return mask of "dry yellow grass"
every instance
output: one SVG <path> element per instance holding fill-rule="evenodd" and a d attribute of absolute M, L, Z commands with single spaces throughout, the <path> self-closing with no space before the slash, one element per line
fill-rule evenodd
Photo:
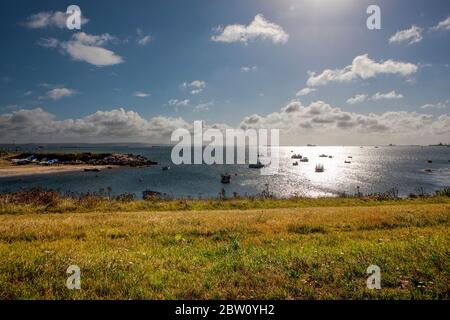
<path fill-rule="evenodd" d="M 151 212 L 147 211 L 131 212 L 0 215 L 0 298 L 85 299 L 245 299 L 322 299 L 357 298 L 448 299 L 450 290 L 450 238 L 449 234 L 450 204 L 414 204 L 404 201 L 395 205 L 283 208 L 279 209 Z M 373 291 L 366 289 L 366 269 L 371 263 L 380 266 L 382 273 L 382 290 Z M 65 287 L 67 267 L 73 264 L 80 266 L 82 273 L 82 291 L 72 291 Z"/>

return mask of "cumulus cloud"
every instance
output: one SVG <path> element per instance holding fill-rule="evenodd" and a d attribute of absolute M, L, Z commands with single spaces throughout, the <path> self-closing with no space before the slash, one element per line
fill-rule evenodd
<path fill-rule="evenodd" d="M 206 81 L 196 80 L 189 83 L 188 82 L 184 82 L 180 87 L 184 90 L 190 90 L 190 92 L 193 96 L 194 95 L 201 93 L 206 87 Z"/>
<path fill-rule="evenodd" d="M 276 44 L 283 44 L 287 42 L 290 36 L 284 31 L 282 27 L 267 20 L 262 14 L 258 14 L 250 24 L 246 26 L 239 24 L 228 25 L 224 27 L 222 26 L 215 29 L 218 34 L 211 37 L 212 41 L 229 43 L 238 42 L 249 43 L 247 42 L 259 39 L 264 40 L 270 40 Z"/>
<path fill-rule="evenodd" d="M 65 97 L 70 97 L 76 94 L 76 91 L 72 89 L 66 88 L 56 88 L 47 92 L 47 97 L 54 100 L 58 100 Z"/>
<path fill-rule="evenodd" d="M 435 26 L 431 29 L 435 31 L 440 30 L 450 30 L 450 15 L 448 18 L 440 22 Z"/>
<path fill-rule="evenodd" d="M 358 144 L 369 143 L 380 144 L 388 142 L 393 143 L 420 143 L 427 144 L 442 140 L 450 135 L 450 117 L 444 114 L 436 117 L 432 115 L 402 111 L 379 114 L 362 114 L 344 111 L 338 107 L 334 107 L 322 101 L 317 101 L 305 106 L 299 101 L 294 100 L 276 112 L 266 115 L 255 114 L 243 118 L 238 127 L 244 129 L 255 128 L 280 129 L 282 144 L 316 143 L 320 144 Z M 192 125 L 181 118 L 160 116 L 145 120 L 136 112 L 121 108 L 108 111 L 99 111 L 81 118 L 73 119 L 59 120 L 52 114 L 39 108 L 29 110 L 22 109 L 0 114 L 0 143 L 8 143 L 15 139 L 18 143 L 31 142 L 117 142 L 128 141 L 158 143 L 168 143 L 172 132 L 179 128 L 192 129 Z M 212 124 L 205 127 L 223 129 L 232 127 L 225 124 Z"/>
<path fill-rule="evenodd" d="M 84 141 L 88 142 L 135 141 L 140 142 L 167 143 L 172 132 L 178 128 L 190 129 L 191 125 L 182 119 L 159 116 L 146 120 L 134 111 L 128 111 L 122 108 L 109 111 L 99 111 L 85 117 L 76 119 L 56 120 L 54 115 L 47 112 L 40 108 L 29 110 L 22 109 L 8 113 L 0 114 L 0 141 L 7 142 L 14 140 L 18 142 L 41 142 L 45 141 L 72 142 Z"/>
<path fill-rule="evenodd" d="M 60 48 L 62 52 L 68 54 L 73 59 L 77 61 L 82 61 L 99 67 L 108 66 L 119 64 L 124 61 L 122 57 L 103 47 L 110 42 L 117 41 L 117 38 L 107 33 L 99 35 L 93 35 L 83 32 L 79 32 L 74 34 L 69 41 L 60 41 L 54 38 L 41 38 L 38 42 L 39 45 L 47 48 Z"/>
<path fill-rule="evenodd" d="M 368 97 L 368 95 L 362 94 L 358 94 L 353 97 L 349 98 L 346 102 L 349 104 L 355 104 L 365 102 Z"/>
<path fill-rule="evenodd" d="M 379 92 L 375 94 L 371 97 L 371 100 L 381 100 L 385 99 L 387 100 L 398 99 L 402 99 L 403 97 L 403 95 L 401 94 L 397 94 L 396 91 L 390 91 L 392 92 L 384 93 L 379 93 Z"/>
<path fill-rule="evenodd" d="M 69 41 L 61 44 L 62 47 L 74 60 L 86 62 L 99 67 L 119 64 L 124 61 L 122 57 L 109 50 L 102 47 L 104 45 L 108 42 L 116 39 L 107 33 L 98 36 L 96 35 L 90 35 L 83 32 L 80 32 L 73 35 L 72 39 Z"/>
<path fill-rule="evenodd" d="M 338 107 L 334 107 L 322 101 L 316 101 L 307 106 L 298 101 L 294 100 L 277 112 L 263 116 L 255 114 L 244 118 L 240 124 L 242 129 L 257 128 L 275 128 L 280 129 L 281 138 L 284 144 L 296 143 L 300 141 L 304 143 L 349 144 L 373 143 L 380 144 L 390 141 L 397 143 L 430 143 L 450 134 L 450 116 L 442 115 L 436 118 L 431 115 L 403 111 L 395 112 L 388 112 L 381 114 L 362 114 L 344 111 Z"/>
<path fill-rule="evenodd" d="M 42 12 L 29 16 L 25 21 L 24 25 L 31 29 L 39 29 L 53 27 L 58 28 L 62 28 L 60 29 L 66 28 L 66 22 L 69 15 L 63 12 L 57 11 L 53 12 L 52 10 L 48 12 Z M 81 19 L 81 25 L 85 25 L 90 20 L 82 16 Z"/>
<path fill-rule="evenodd" d="M 309 77 L 307 81 L 307 86 L 314 86 L 325 85 L 331 82 L 349 82 L 358 79 L 366 80 L 377 76 L 381 74 L 396 74 L 402 76 L 408 76 L 417 72 L 418 66 L 414 64 L 391 60 L 389 60 L 382 62 L 377 62 L 369 58 L 368 53 L 360 56 L 355 57 L 351 65 L 347 66 L 342 69 L 334 69 L 336 70 L 327 69 L 319 74 L 313 72 L 309 72 Z"/>
<path fill-rule="evenodd" d="M 314 88 L 305 87 L 307 88 L 304 88 L 297 92 L 296 95 L 298 97 L 302 96 L 306 96 L 318 90 Z"/>
<path fill-rule="evenodd" d="M 423 38 L 422 34 L 423 30 L 423 28 L 418 27 L 414 25 L 411 28 L 399 31 L 392 36 L 389 40 L 389 43 L 405 43 L 412 44 L 420 42 Z"/>

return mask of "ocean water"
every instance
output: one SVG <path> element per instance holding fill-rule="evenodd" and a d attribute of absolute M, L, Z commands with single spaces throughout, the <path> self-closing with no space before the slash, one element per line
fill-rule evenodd
<path fill-rule="evenodd" d="M 400 196 L 406 196 L 410 193 L 431 193 L 450 185 L 450 148 L 434 146 L 422 147 L 418 146 L 342 147 L 280 147 L 280 169 L 278 174 L 271 176 L 261 176 L 259 170 L 249 169 L 247 165 L 173 165 L 170 158 L 171 147 L 131 146 L 50 146 L 45 148 L 44 152 L 56 151 L 73 152 L 113 152 L 141 154 L 160 164 L 156 166 L 143 168 L 119 168 L 111 170 L 104 170 L 99 173 L 74 172 L 24 177 L 0 178 L 0 192 L 15 191 L 39 187 L 67 192 L 93 192 L 111 187 L 113 194 L 134 193 L 139 199 L 145 189 L 160 192 L 172 198 L 217 198 L 223 187 L 228 198 L 236 193 L 242 196 L 256 195 L 267 189 L 277 197 L 302 196 L 313 197 L 334 196 L 344 192 L 351 194 L 357 193 L 357 188 L 364 193 L 383 192 L 393 188 L 397 189 Z M 293 166 L 292 153 L 299 153 L 309 158 L 310 162 Z M 232 175 L 231 184 L 225 185 L 221 183 L 220 175 L 226 172 Z M 325 168 L 325 172 L 316 174 L 314 166 L 321 162 Z M 318 157 L 322 154 L 333 155 L 332 159 Z M 161 166 L 172 166 L 170 171 L 162 171 Z M 352 157 L 352 164 L 344 164 L 348 156 Z"/>

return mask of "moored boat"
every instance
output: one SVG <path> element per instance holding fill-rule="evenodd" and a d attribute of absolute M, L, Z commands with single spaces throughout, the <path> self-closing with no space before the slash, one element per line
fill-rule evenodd
<path fill-rule="evenodd" d="M 229 184 L 231 181 L 231 175 L 229 174 L 222 174 L 221 177 L 221 183 L 224 184 Z"/>

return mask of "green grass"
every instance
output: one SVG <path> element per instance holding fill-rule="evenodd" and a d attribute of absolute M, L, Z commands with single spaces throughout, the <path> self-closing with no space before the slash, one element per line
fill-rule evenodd
<path fill-rule="evenodd" d="M 25 192 L 20 192 L 16 194 L 0 194 L 0 214 L 29 214 L 99 212 L 125 212 L 148 211 L 182 211 L 221 210 L 241 210 L 264 209 L 323 207 L 383 206 L 389 205 L 394 206 L 408 204 L 414 205 L 425 204 L 450 204 L 450 197 L 444 195 L 431 196 L 403 199 L 394 198 L 388 199 L 379 199 L 373 196 L 361 197 L 300 198 L 280 199 L 259 197 L 249 198 L 215 199 L 193 200 L 194 199 L 166 200 L 156 198 L 148 200 L 136 200 L 126 195 L 115 197 L 108 197 L 105 191 L 101 192 L 101 197 L 97 194 L 89 195 L 84 195 L 80 198 L 64 197 L 53 191 L 46 191 L 38 189 Z"/>
<path fill-rule="evenodd" d="M 58 200 L 51 207 L 13 204 L 0 204 L 0 298 L 5 299 L 448 299 L 450 295 L 450 200 L 444 196 L 421 199 L 381 201 L 345 198 L 324 199 L 258 200 L 241 199 L 222 201 L 102 201 L 76 207 L 76 200 Z M 72 291 L 64 287 L 67 278 L 66 269 L 73 264 L 80 266 L 82 274 L 82 290 Z M 382 290 L 366 289 L 366 268 L 372 264 L 381 266 Z"/>

